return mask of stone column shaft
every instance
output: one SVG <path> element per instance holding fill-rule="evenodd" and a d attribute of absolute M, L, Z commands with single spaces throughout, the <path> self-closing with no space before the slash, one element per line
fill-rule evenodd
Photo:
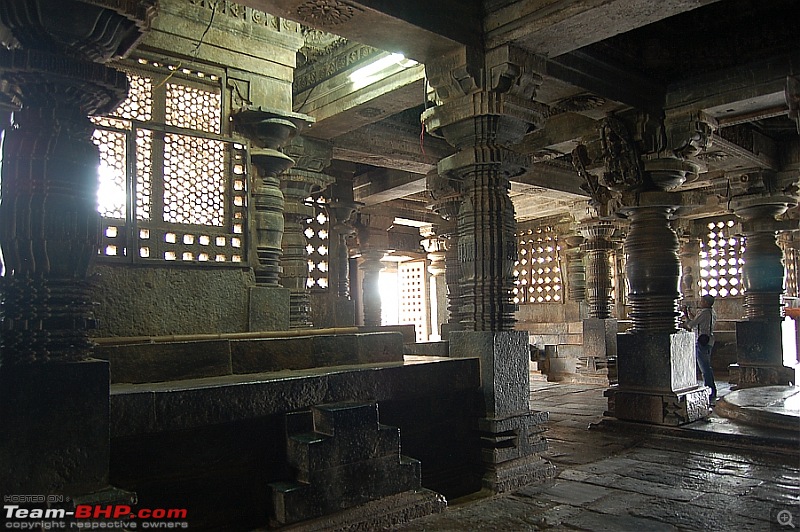
<path fill-rule="evenodd" d="M 379 285 L 380 273 L 384 265 L 380 262 L 385 252 L 378 250 L 367 250 L 362 253 L 361 261 L 358 268 L 362 271 L 362 300 L 364 324 L 369 327 L 376 327 L 381 325 L 382 313 L 382 306 Z"/>
<path fill-rule="evenodd" d="M 614 226 L 607 223 L 598 222 L 585 225 L 580 228 L 581 232 L 586 240 L 581 247 L 586 259 L 586 299 L 589 306 L 588 315 L 592 318 L 605 319 L 611 317 L 612 295 L 612 272 L 610 264 L 611 255 L 615 246 L 610 239 L 615 230 Z"/>

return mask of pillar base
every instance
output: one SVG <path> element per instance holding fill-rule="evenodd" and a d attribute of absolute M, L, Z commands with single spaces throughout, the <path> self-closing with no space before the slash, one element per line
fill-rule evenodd
<path fill-rule="evenodd" d="M 549 416 L 548 412 L 535 412 L 530 410 L 529 357 L 528 333 L 521 331 L 491 332 L 487 331 L 450 331 L 450 357 L 478 357 L 480 361 L 484 417 L 480 418 L 477 426 L 481 444 L 481 465 L 483 472 L 482 482 L 484 487 L 498 493 L 512 490 L 528 484 L 552 478 L 555 472 L 554 466 L 542 458 L 539 454 L 547 450 L 547 441 L 543 436 Z"/>
<path fill-rule="evenodd" d="M 618 324 L 615 318 L 600 319 L 596 318 L 585 318 L 583 322 L 583 356 L 579 357 L 579 366 L 576 371 L 578 375 L 577 382 L 593 384 L 610 385 L 616 381 L 617 336 Z"/>
<path fill-rule="evenodd" d="M 676 426 L 692 422 L 709 416 L 709 388 L 697 384 L 694 334 L 687 331 L 679 331 L 672 333 L 624 333 L 618 335 L 618 370 L 619 384 L 606 391 L 609 403 L 608 415 L 624 420 Z"/>
<path fill-rule="evenodd" d="M 249 288 L 249 331 L 276 331 L 289 329 L 289 309 L 290 293 L 289 289 L 278 286 L 273 287 L 261 286 L 254 286 Z"/>
<path fill-rule="evenodd" d="M 697 386 L 693 389 L 676 393 L 668 392 L 661 393 L 640 391 L 628 391 L 613 387 L 607 390 L 604 395 L 608 398 L 609 410 L 604 414 L 621 420 L 642 422 L 661 425 L 677 426 L 682 425 L 706 418 L 710 415 L 709 404 L 710 390 L 704 386 Z"/>
<path fill-rule="evenodd" d="M 733 384 L 735 389 L 778 385 L 797 384 L 796 369 L 791 367 L 783 366 L 745 366 L 738 364 L 731 364 L 729 367 L 729 383 Z"/>
<path fill-rule="evenodd" d="M 0 366 L 0 424 L 3 428 L 3 436 L 0 441 L 0 494 L 60 494 L 75 497 L 102 491 L 108 488 L 110 449 L 109 365 L 107 361 L 90 360 L 81 362 L 57 362 L 20 366 Z"/>

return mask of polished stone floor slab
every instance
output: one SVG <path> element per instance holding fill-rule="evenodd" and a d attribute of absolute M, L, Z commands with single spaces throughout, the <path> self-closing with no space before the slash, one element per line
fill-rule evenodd
<path fill-rule="evenodd" d="M 800 446 L 793 448 L 783 432 L 747 426 L 713 414 L 709 421 L 663 431 L 646 430 L 642 424 L 628 423 L 602 425 L 606 403 L 602 387 L 587 385 L 566 385 L 534 382 L 532 386 L 531 407 L 552 412 L 546 435 L 551 445 L 545 456 L 557 466 L 557 476 L 550 484 L 529 486 L 503 496 L 475 496 L 468 500 L 452 501 L 446 512 L 417 520 L 397 530 L 412 531 L 483 531 L 590 530 L 594 531 L 721 530 L 780 530 L 776 516 L 779 511 L 788 510 L 800 527 Z M 719 383 L 720 394 L 727 394 L 731 390 L 723 383 Z"/>

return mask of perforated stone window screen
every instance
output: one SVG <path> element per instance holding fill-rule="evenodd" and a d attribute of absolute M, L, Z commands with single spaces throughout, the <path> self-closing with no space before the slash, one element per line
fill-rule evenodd
<path fill-rule="evenodd" d="M 736 222 L 732 219 L 709 221 L 706 225 L 707 231 L 700 244 L 700 289 L 701 295 L 709 294 L 716 297 L 742 296 L 741 280 L 741 269 L 744 261 L 742 257 L 745 247 L 745 243 L 743 238 L 733 233 Z"/>
<path fill-rule="evenodd" d="M 307 198 L 306 202 L 314 207 L 314 216 L 305 220 L 304 234 L 306 238 L 306 250 L 308 269 L 307 288 L 321 290 L 327 290 L 329 286 L 330 253 L 329 244 L 330 221 L 327 209 L 328 200 L 320 193 Z"/>
<path fill-rule="evenodd" d="M 400 263 L 398 267 L 399 295 L 399 306 L 398 323 L 403 324 L 415 324 L 416 342 L 422 342 L 428 340 L 428 327 L 426 293 L 428 293 L 427 284 L 426 263 L 423 259 L 418 261 L 409 261 Z"/>
<path fill-rule="evenodd" d="M 561 250 L 557 234 L 552 226 L 542 226 L 519 232 L 517 236 L 518 248 L 518 260 L 515 265 L 514 274 L 516 279 L 513 291 L 513 301 L 518 304 L 541 303 L 553 303 L 562 301 L 563 285 L 561 271 Z"/>
<path fill-rule="evenodd" d="M 110 116 L 94 118 L 97 129 L 94 134 L 94 141 L 100 152 L 98 210 L 103 218 L 103 243 L 98 253 L 106 260 L 126 259 L 136 262 L 178 262 L 195 265 L 225 264 L 247 262 L 245 230 L 248 198 L 247 183 L 248 161 L 246 145 L 220 135 L 222 103 L 219 77 L 194 70 L 140 59 L 138 63 L 160 71 L 128 71 L 130 90 L 128 98 Z"/>

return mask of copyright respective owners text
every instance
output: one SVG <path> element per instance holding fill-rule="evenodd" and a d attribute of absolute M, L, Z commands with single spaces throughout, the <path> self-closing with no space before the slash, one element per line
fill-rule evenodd
<path fill-rule="evenodd" d="M 189 529 L 189 524 L 187 508 L 142 508 L 134 505 L 85 503 L 73 500 L 68 496 L 56 494 L 44 495 L 3 495 L 2 520 L 3 528 L 7 530 L 59 530 L 70 529 L 109 530 Z"/>
<path fill-rule="evenodd" d="M 790 506 L 786 506 L 772 507 L 770 513 L 770 531 L 779 530 L 783 531 L 788 530 L 800 530 L 800 505 Z"/>

